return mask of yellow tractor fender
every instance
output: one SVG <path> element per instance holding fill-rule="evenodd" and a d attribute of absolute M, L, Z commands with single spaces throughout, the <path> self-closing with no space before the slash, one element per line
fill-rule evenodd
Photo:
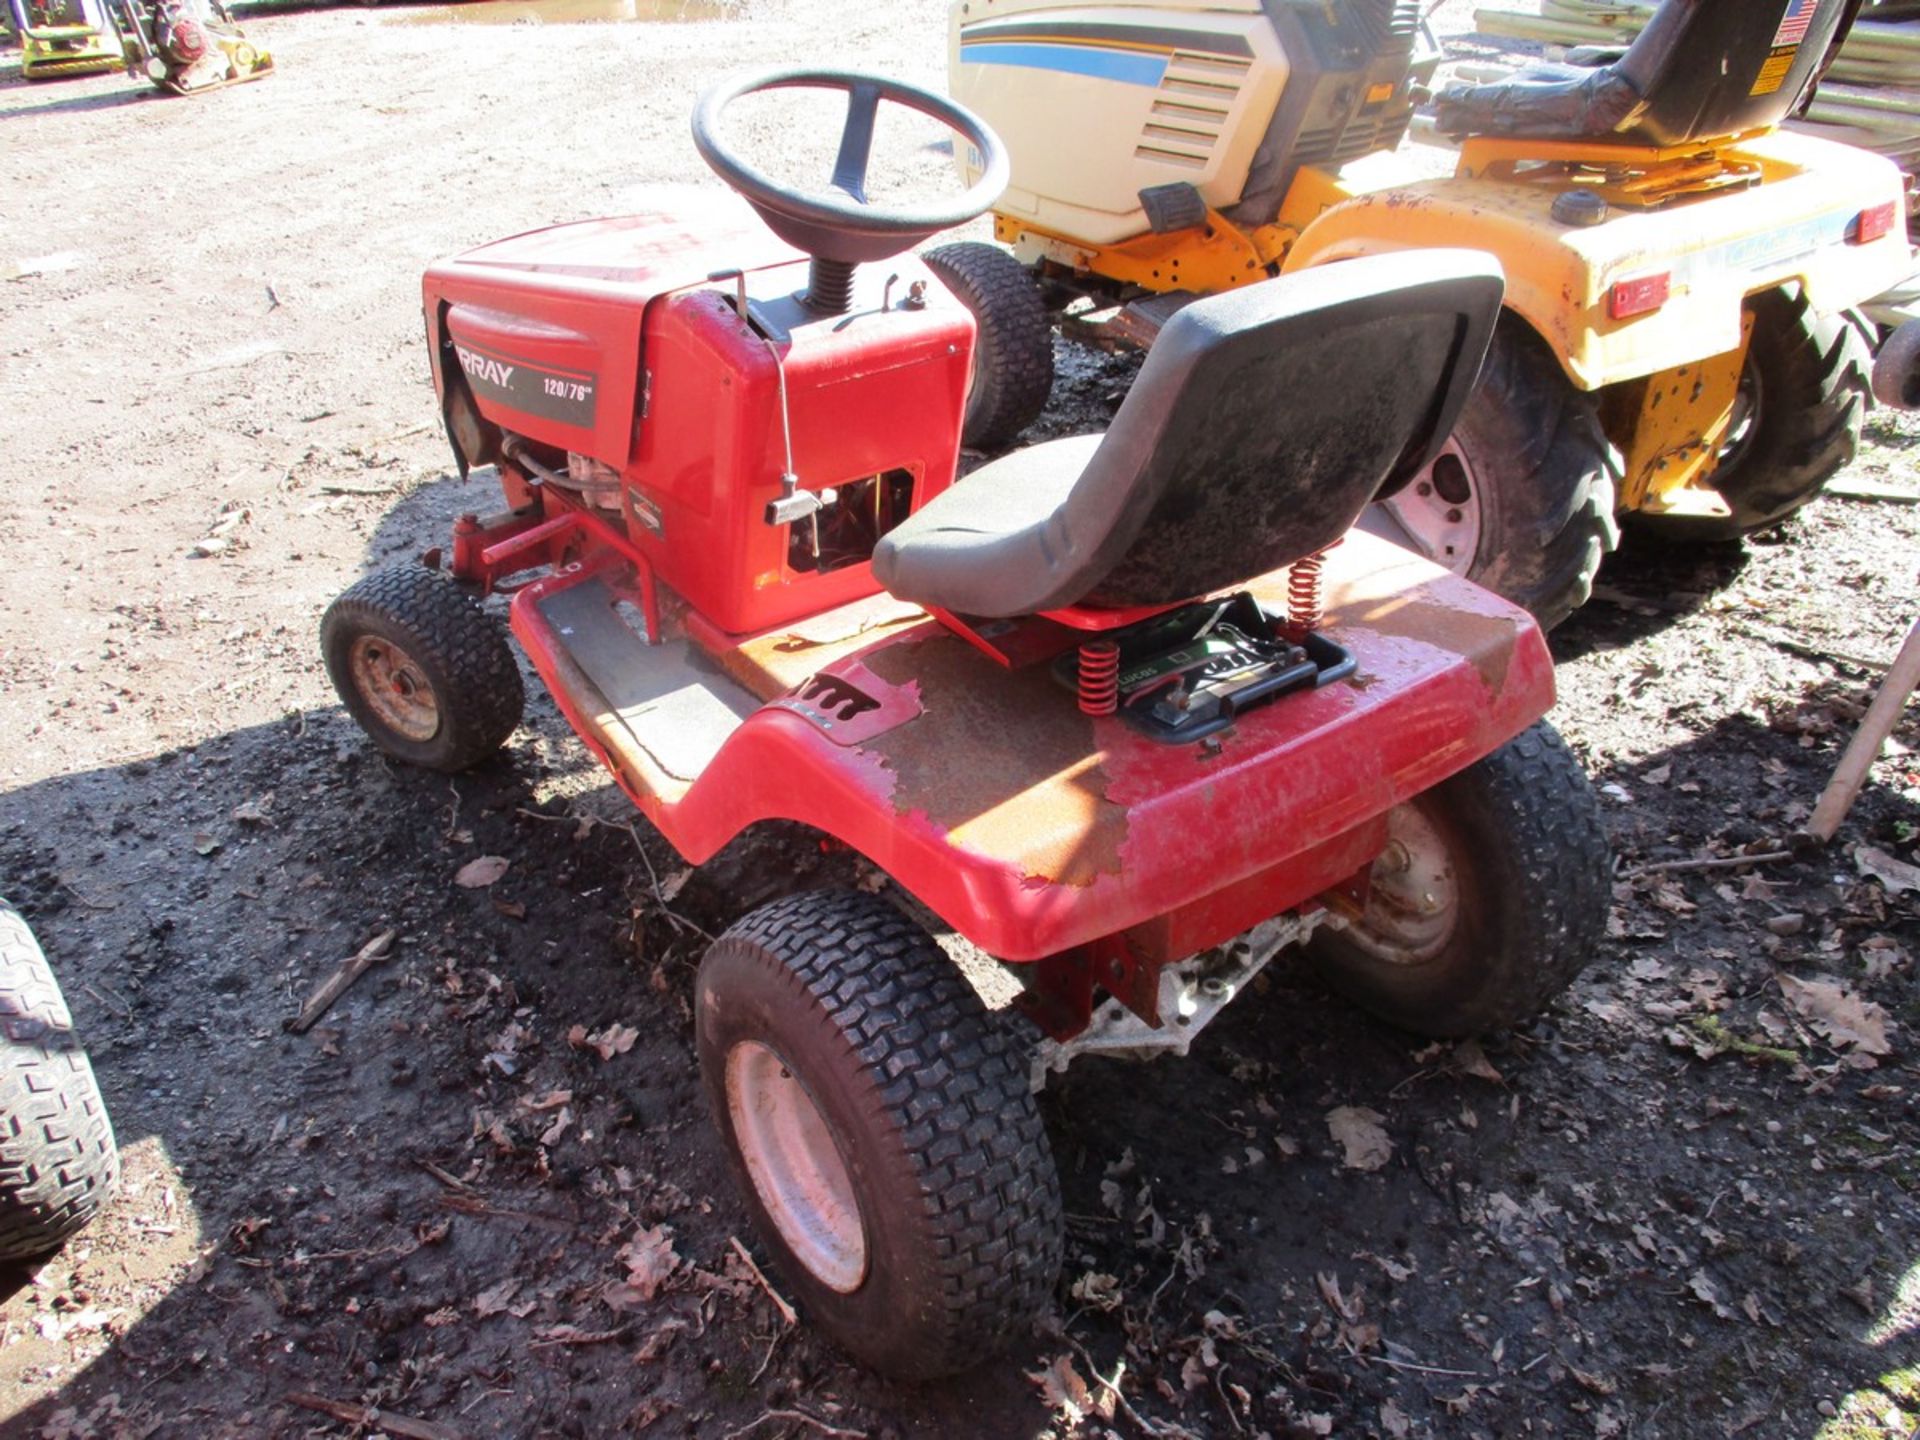
<path fill-rule="evenodd" d="M 1871 240 L 1858 234 L 1861 214 L 1876 205 L 1883 219 L 1904 215 L 1898 172 L 1881 157 L 1800 136 L 1771 135 L 1747 141 L 1728 154 L 1766 170 L 1768 182 L 1742 191 L 1655 209 L 1616 207 L 1601 223 L 1583 226 L 1558 222 L 1551 215 L 1559 187 L 1505 178 L 1460 175 L 1369 191 L 1324 208 L 1308 220 L 1283 265 L 1286 271 L 1386 251 L 1442 246 L 1484 249 L 1500 259 L 1508 278 L 1507 306 L 1544 338 L 1574 386 L 1591 392 L 1741 349 L 1746 298 L 1785 285 L 1797 285 L 1821 313 L 1837 313 L 1879 294 L 1911 270 L 1911 253 L 1898 220 Z"/>
<path fill-rule="evenodd" d="M 1461 191 L 1473 183 L 1450 179 L 1367 193 L 1334 206 L 1309 223 L 1283 260 L 1283 274 L 1363 256 L 1423 248 L 1452 247 L 1484 250 L 1498 257 L 1507 275 L 1506 306 L 1544 339 L 1576 387 L 1596 390 L 1606 379 L 1591 380 L 1583 355 L 1584 295 L 1591 282 L 1578 258 L 1543 240 L 1521 209 L 1498 203 L 1504 198 L 1491 188 L 1485 197 L 1470 197 Z"/>

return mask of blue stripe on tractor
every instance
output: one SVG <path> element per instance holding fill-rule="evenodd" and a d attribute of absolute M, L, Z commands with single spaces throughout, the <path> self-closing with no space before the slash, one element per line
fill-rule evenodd
<path fill-rule="evenodd" d="M 1150 87 L 1159 85 L 1168 63 L 1165 54 L 1150 54 L 1077 45 L 1000 42 L 971 42 L 961 45 L 961 63 L 995 64 L 1058 71 Z"/>

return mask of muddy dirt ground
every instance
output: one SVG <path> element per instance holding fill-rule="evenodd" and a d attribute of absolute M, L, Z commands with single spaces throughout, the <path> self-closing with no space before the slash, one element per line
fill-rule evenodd
<path fill-rule="evenodd" d="M 535 685 L 526 725 L 502 758 L 454 781 L 384 763 L 340 712 L 315 655 L 319 613 L 357 575 L 435 544 L 480 494 L 451 478 L 426 379 L 415 288 L 428 260 L 504 233 L 641 205 L 651 184 L 706 181 L 684 123 L 698 86 L 724 69 L 806 55 L 941 83 L 942 7 L 757 0 L 738 18 L 676 24 L 494 25 L 400 10 L 291 10 L 248 20 L 282 65 L 273 80 L 193 101 L 158 99 L 122 76 L 34 86 L 0 83 L 0 884 L 38 927 L 86 1033 L 125 1153 L 126 1182 L 101 1221 L 53 1261 L 0 1276 L 0 1432 L 10 1437 L 345 1436 L 353 1429 L 287 1403 L 294 1391 L 377 1405 L 463 1436 L 1098 1434 L 1909 1438 L 1920 1424 L 1919 910 L 1901 864 L 1920 860 L 1920 724 L 1908 722 L 1836 847 L 1816 857 L 1707 870 L 1645 868 L 1764 849 L 1802 820 L 1914 609 L 1920 506 L 1830 498 L 1762 542 L 1680 555 L 1633 545 L 1605 571 L 1601 597 L 1556 634 L 1563 728 L 1603 788 L 1619 880 L 1600 963 L 1541 1021 L 1478 1047 L 1426 1047 L 1344 1008 L 1300 970 L 1279 968 L 1183 1061 L 1141 1069 L 1084 1061 L 1043 1098 L 1069 1210 L 1068 1267 L 1044 1330 L 998 1364 L 938 1387 L 885 1385 L 780 1316 L 732 1245 L 754 1246 L 695 1089 L 687 996 L 705 935 L 781 892 L 857 878 L 856 861 L 796 832 L 757 833 L 691 874 L 608 787 Z M 1068 350 L 1047 431 L 1098 426 L 1125 382 L 1125 363 Z M 387 929 L 393 950 L 305 1037 L 281 1030 L 315 980 Z M 1913 491 L 1919 431 L 1877 415 L 1854 475 Z M 1326 1118 L 1339 1106 L 1374 1111 L 1390 1149 L 1378 1169 L 1351 1168 Z M 620 1253 L 640 1236 L 665 1280 L 634 1287 Z M 480 856 L 509 862 L 490 889 L 452 880 Z"/>

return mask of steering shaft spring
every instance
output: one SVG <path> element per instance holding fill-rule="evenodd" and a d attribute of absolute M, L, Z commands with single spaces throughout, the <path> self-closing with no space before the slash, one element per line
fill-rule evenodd
<path fill-rule="evenodd" d="M 1109 639 L 1084 642 L 1078 649 L 1078 703 L 1080 711 L 1091 716 L 1106 716 L 1116 713 L 1118 702 L 1119 645 Z"/>

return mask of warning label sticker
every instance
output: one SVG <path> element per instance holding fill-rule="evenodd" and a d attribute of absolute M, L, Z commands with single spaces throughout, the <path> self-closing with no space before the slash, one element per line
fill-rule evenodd
<path fill-rule="evenodd" d="M 1783 86 L 1821 4 L 1821 0 L 1792 0 L 1785 11 L 1771 44 L 1772 53 L 1762 67 L 1749 94 L 1759 96 L 1777 93 Z"/>

